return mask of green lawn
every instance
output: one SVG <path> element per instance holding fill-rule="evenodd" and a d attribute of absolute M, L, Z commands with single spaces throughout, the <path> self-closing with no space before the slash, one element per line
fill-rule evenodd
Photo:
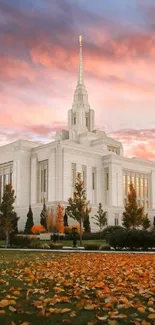
<path fill-rule="evenodd" d="M 155 256 L 147 254 L 140 255 L 128 254 L 63 253 L 23 252 L 18 252 L 0 251 L 0 324 L 7 325 L 19 325 L 26 321 L 25 325 L 31 324 L 38 325 L 46 324 L 55 325 L 65 324 L 82 325 L 99 325 L 103 324 L 114 325 L 130 324 L 141 325 L 152 325 L 155 318 L 155 306 L 154 302 L 155 286 Z"/>
<path fill-rule="evenodd" d="M 85 245 L 93 244 L 94 246 L 94 244 L 99 246 L 103 245 L 107 245 L 106 244 L 105 240 L 83 240 L 82 243 L 83 247 Z M 64 246 L 66 246 L 71 247 L 73 243 L 72 240 L 60 240 L 59 243 L 60 243 Z M 37 240 L 37 242 L 39 242 L 43 244 L 45 243 L 49 244 L 53 244 L 53 241 L 52 240 L 48 241 L 43 241 Z M 5 246 L 5 242 L 4 240 L 0 240 L 0 246 L 2 246 L 0 247 Z M 80 241 L 77 241 L 77 245 L 80 246 Z"/>

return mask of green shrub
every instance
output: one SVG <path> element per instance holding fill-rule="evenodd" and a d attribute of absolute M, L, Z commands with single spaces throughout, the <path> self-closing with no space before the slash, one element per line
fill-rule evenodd
<path fill-rule="evenodd" d="M 50 246 L 46 243 L 44 243 L 40 245 L 40 248 L 43 249 L 50 249 Z"/>
<path fill-rule="evenodd" d="M 24 236 L 20 236 L 12 235 L 14 236 L 10 236 L 10 246 L 24 248 L 28 248 L 30 244 L 31 241 L 28 237 Z"/>
<path fill-rule="evenodd" d="M 151 248 L 155 247 L 155 236 L 153 233 L 153 232 L 144 231 L 144 230 L 133 229 L 133 230 L 124 231 L 120 230 L 117 230 L 111 233 L 109 237 L 109 245 L 115 248 L 116 249 L 126 249 L 135 250 L 139 249 L 146 250 L 149 248 Z"/>
<path fill-rule="evenodd" d="M 108 226 L 103 230 L 102 234 L 102 238 L 106 240 L 108 243 L 110 235 L 114 232 L 118 230 L 119 231 L 126 231 L 124 227 L 120 226 Z"/>
<path fill-rule="evenodd" d="M 99 250 L 104 251 L 110 251 L 111 249 L 110 245 L 106 244 L 108 245 L 104 245 L 104 244 L 100 246 L 99 249 Z"/>
<path fill-rule="evenodd" d="M 100 245 L 96 244 L 88 244 L 84 246 L 85 248 L 85 250 L 99 250 Z"/>
<path fill-rule="evenodd" d="M 63 247 L 63 245 L 59 243 L 52 243 L 51 245 L 50 243 L 50 248 L 53 249 L 62 249 Z"/>
<path fill-rule="evenodd" d="M 30 240 L 29 248 L 36 249 L 40 249 L 42 244 L 39 240 L 32 240 L 31 242 Z"/>

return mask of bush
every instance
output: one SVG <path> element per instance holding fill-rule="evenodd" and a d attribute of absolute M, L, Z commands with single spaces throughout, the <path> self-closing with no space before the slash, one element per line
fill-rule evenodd
<path fill-rule="evenodd" d="M 101 247 L 97 244 L 88 244 L 84 246 L 85 248 L 85 250 L 99 250 L 99 247 Z"/>
<path fill-rule="evenodd" d="M 125 248 L 126 249 L 135 250 L 139 249 L 146 250 L 149 248 L 151 248 L 155 247 L 155 235 L 151 232 L 146 231 L 142 230 L 133 229 L 134 230 L 123 231 L 121 230 L 117 230 L 111 233 L 111 234 L 109 237 L 109 245 L 115 248 L 116 249 L 121 249 Z"/>
<path fill-rule="evenodd" d="M 115 229 L 117 230 L 111 232 L 111 234 L 109 234 L 109 245 L 115 248 L 116 249 L 121 249 L 125 247 L 126 243 L 125 241 L 127 234 L 126 232 L 119 229 Z"/>
<path fill-rule="evenodd" d="M 12 235 L 14 236 L 10 236 L 10 246 L 24 248 L 28 248 L 30 244 L 31 241 L 28 237 L 24 236 L 20 236 Z"/>
<path fill-rule="evenodd" d="M 109 239 L 109 238 L 111 234 L 112 233 L 118 230 L 123 231 L 125 231 L 125 228 L 121 226 L 107 226 L 102 232 L 102 238 L 106 240 L 108 243 Z"/>
<path fill-rule="evenodd" d="M 53 249 L 62 249 L 63 247 L 63 245 L 59 243 L 52 243 L 51 245 L 50 243 L 50 248 Z"/>
<path fill-rule="evenodd" d="M 40 249 L 42 244 L 39 240 L 31 240 L 29 246 L 27 247 L 34 249 Z"/>
<path fill-rule="evenodd" d="M 99 249 L 99 250 L 104 251 L 110 251 L 111 249 L 110 245 L 104 245 L 104 244 L 100 246 Z"/>

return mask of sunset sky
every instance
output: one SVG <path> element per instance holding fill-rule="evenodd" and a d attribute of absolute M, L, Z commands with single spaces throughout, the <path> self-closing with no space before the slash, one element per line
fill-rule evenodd
<path fill-rule="evenodd" d="M 79 48 L 78 39 L 79 34 L 83 35 L 84 77 L 91 108 L 95 110 L 96 120 L 96 126 L 123 143 L 126 157 L 136 156 L 148 159 L 155 159 L 155 0 L 35 0 L 0 0 L 0 146 L 20 138 L 38 141 L 45 143 L 53 141 L 55 131 L 67 127 L 67 111 L 72 107 L 73 94 L 77 81 Z"/>

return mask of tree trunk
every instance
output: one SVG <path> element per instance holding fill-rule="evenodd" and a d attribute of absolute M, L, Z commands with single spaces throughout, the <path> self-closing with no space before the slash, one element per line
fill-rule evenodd
<path fill-rule="evenodd" d="M 80 217 L 80 246 L 82 246 L 82 221 Z"/>
<path fill-rule="evenodd" d="M 9 244 L 9 233 L 10 232 L 6 231 L 6 243 L 5 247 L 8 248 Z"/>

